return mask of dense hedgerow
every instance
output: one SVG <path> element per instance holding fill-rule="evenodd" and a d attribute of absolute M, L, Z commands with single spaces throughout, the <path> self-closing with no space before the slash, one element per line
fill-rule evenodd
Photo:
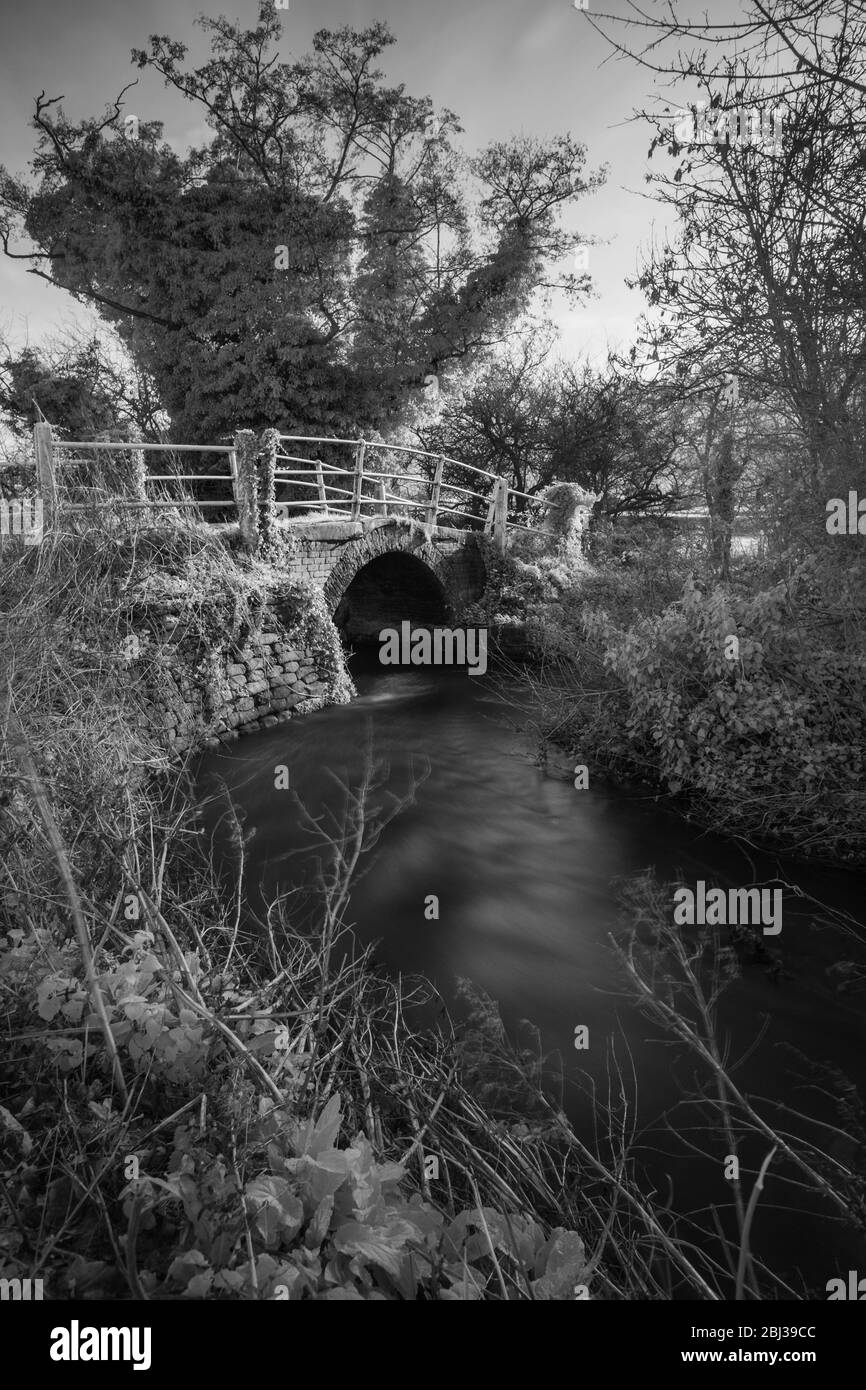
<path fill-rule="evenodd" d="M 866 713 L 862 696 L 866 677 L 866 652 L 839 650 L 821 619 L 820 599 L 815 590 L 815 562 L 805 562 L 788 580 L 749 597 L 687 583 L 681 599 L 656 617 L 646 617 L 629 629 L 618 629 L 599 612 L 586 616 L 586 633 L 603 647 L 605 665 L 620 682 L 626 698 L 624 733 L 637 756 L 655 765 L 671 793 L 686 789 L 712 808 L 716 826 L 737 828 L 747 822 L 753 830 L 784 839 L 794 847 L 821 846 L 844 858 L 862 858 L 866 849 L 866 788 L 864 784 Z"/>
<path fill-rule="evenodd" d="M 813 556 L 739 560 L 731 583 L 714 582 L 700 538 L 679 535 L 656 522 L 621 530 L 604 523 L 591 535 L 589 560 L 559 544 L 488 559 L 488 589 L 471 613 L 475 621 L 523 623 L 532 661 L 526 674 L 536 701 L 540 733 L 567 747 L 574 760 L 625 778 L 637 777 L 675 796 L 688 816 L 716 829 L 766 840 L 791 851 L 855 862 L 866 860 L 864 753 L 866 746 L 866 577 L 857 558 L 823 544 Z"/>
<path fill-rule="evenodd" d="M 597 573 L 588 584 L 579 583 L 563 607 L 545 609 L 538 640 L 552 648 L 551 629 L 569 661 L 551 684 L 558 690 L 557 722 L 579 761 L 597 760 L 617 772 L 640 776 L 686 798 L 688 813 L 714 828 L 773 841 L 790 850 L 860 861 L 866 855 L 864 769 L 866 718 L 862 699 L 866 658 L 858 614 L 864 612 L 860 567 L 832 570 L 832 580 L 813 557 L 767 588 L 715 586 L 687 577 L 680 595 L 657 612 L 631 611 L 617 574 Z M 571 711 L 562 711 L 571 687 Z"/>

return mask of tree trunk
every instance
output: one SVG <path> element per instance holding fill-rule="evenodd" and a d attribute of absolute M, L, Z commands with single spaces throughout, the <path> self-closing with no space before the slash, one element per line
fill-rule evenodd
<path fill-rule="evenodd" d="M 740 470 L 734 457 L 734 444 L 732 431 L 728 428 L 722 435 L 719 446 L 705 471 L 705 488 L 707 504 L 710 516 L 710 537 L 712 562 L 718 578 L 724 583 L 729 580 L 732 531 L 735 514 L 735 486 Z"/>

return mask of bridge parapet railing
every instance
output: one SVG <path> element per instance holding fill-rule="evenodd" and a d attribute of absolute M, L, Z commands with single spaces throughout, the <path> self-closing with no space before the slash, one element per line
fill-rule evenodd
<path fill-rule="evenodd" d="M 274 499 L 278 514 L 313 513 L 357 519 L 372 514 L 414 516 L 425 525 L 483 529 L 504 551 L 509 528 L 545 533 L 525 519 L 526 504 L 551 505 L 544 499 L 509 487 L 501 475 L 423 448 L 332 436 L 278 435 L 273 484 L 291 495 Z M 258 442 L 250 430 L 236 435 L 233 444 L 184 444 L 105 439 L 63 440 L 55 436 L 49 423 L 34 425 L 34 449 L 46 523 L 50 525 L 58 512 L 74 514 L 217 509 L 235 514 L 243 532 L 246 525 L 255 531 L 257 523 L 245 519 L 258 486 L 247 474 L 250 467 L 255 473 Z M 227 460 L 227 472 L 180 472 L 184 460 L 198 455 L 222 456 Z M 189 495 L 189 485 L 223 483 L 230 495 L 222 500 Z M 154 454 L 174 456 L 175 471 L 152 472 L 147 463 Z M 98 472 L 93 459 L 113 460 L 122 459 L 111 479 Z M 161 484 L 161 496 L 148 492 L 151 484 Z M 346 449 L 352 450 L 350 459 L 342 464 Z"/>
<path fill-rule="evenodd" d="M 232 444 L 193 445 L 98 438 L 87 440 L 65 440 L 54 435 L 51 424 L 41 422 L 34 425 L 34 447 L 38 483 L 47 522 L 63 515 L 126 511 L 151 513 L 159 510 L 236 509 L 237 456 Z M 223 473 L 203 472 L 151 472 L 147 460 L 154 454 L 176 456 L 207 455 L 226 456 L 229 470 Z M 229 496 L 222 500 L 191 496 L 186 485 L 216 482 L 226 483 Z M 150 484 L 161 484 L 160 495 L 149 495 Z M 101 458 L 114 467 L 100 466 Z M 178 495 L 170 495 L 172 489 L 179 489 Z"/>
<path fill-rule="evenodd" d="M 509 520 L 509 498 L 550 506 L 542 498 L 508 487 L 504 477 L 442 454 L 414 447 L 367 440 L 305 435 L 279 435 L 279 447 L 320 445 L 322 449 L 352 448 L 352 467 L 341 467 L 296 453 L 278 452 L 275 480 L 316 493 L 314 497 L 280 499 L 277 504 L 279 510 L 322 511 L 355 519 L 370 512 L 388 515 L 420 513 L 418 519 L 429 525 L 449 525 L 455 518 L 459 527 L 481 527 L 504 550 L 508 528 L 544 532 L 520 519 Z M 420 467 L 400 467 L 407 460 L 421 460 Z M 285 463 L 301 465 L 288 470 L 278 465 Z M 339 475 L 343 485 L 330 481 Z"/>

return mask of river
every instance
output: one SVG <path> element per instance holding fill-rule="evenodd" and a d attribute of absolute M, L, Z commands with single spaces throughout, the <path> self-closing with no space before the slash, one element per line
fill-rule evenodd
<path fill-rule="evenodd" d="M 857 1083 L 864 1082 L 866 1047 L 863 994 L 839 992 L 833 965 L 856 955 L 849 937 L 827 924 L 816 902 L 849 915 L 862 929 L 866 874 L 789 863 L 698 830 L 661 808 L 649 793 L 627 792 L 592 774 L 585 790 L 539 766 L 533 741 L 520 727 L 500 688 L 460 671 L 383 669 L 368 656 L 354 659 L 357 699 L 247 738 L 202 759 L 197 780 L 219 859 L 230 864 L 222 816 L 226 789 L 254 836 L 246 852 L 252 909 L 312 872 L 298 802 L 315 815 L 341 804 L 337 779 L 356 787 L 362 778 L 367 747 L 386 773 L 379 799 L 406 797 L 420 774 L 413 802 L 390 823 L 352 896 L 350 918 L 361 941 L 377 941 L 377 959 L 388 971 L 425 974 L 451 999 L 456 976 L 468 977 L 497 1000 L 510 1030 L 527 1018 L 540 1028 L 545 1051 L 559 1057 L 566 1081 L 565 1105 L 575 1124 L 588 1138 L 593 1122 L 588 1083 L 606 1089 L 610 1043 L 615 1044 L 644 1136 L 642 1180 L 673 1200 L 673 1210 L 684 1213 L 730 1202 L 720 1153 L 705 1161 L 684 1147 L 682 1135 L 695 1113 L 676 1106 L 682 1087 L 697 1070 L 695 1062 L 661 1038 L 629 999 L 609 935 L 620 930 L 615 881 L 651 869 L 661 881 L 736 886 L 785 883 L 782 934 L 767 941 L 778 968 L 750 962 L 727 990 L 720 1012 L 741 1088 L 768 1108 L 783 1100 L 813 1118 L 839 1123 L 809 1065 L 826 1061 Z M 848 1231 L 788 1209 L 771 1172 L 755 1221 L 755 1243 L 762 1257 L 797 1289 L 823 1290 L 828 1280 L 858 1265 L 866 1276 L 866 1249 Z M 289 768 L 290 791 L 275 789 L 275 766 Z M 757 1167 L 769 1146 L 743 1149 L 750 1168 Z M 587 1051 L 573 1046 L 578 1025 L 589 1027 Z M 830 1137 L 833 1152 L 845 1151 L 844 1141 Z M 430 897 L 438 898 L 438 919 L 431 917 Z"/>

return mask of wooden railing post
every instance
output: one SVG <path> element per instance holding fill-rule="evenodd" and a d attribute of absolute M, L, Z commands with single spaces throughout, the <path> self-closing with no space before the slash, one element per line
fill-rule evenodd
<path fill-rule="evenodd" d="M 240 534 L 246 549 L 255 552 L 258 548 L 260 535 L 259 528 L 258 494 L 257 443 L 253 430 L 238 430 L 233 437 L 234 455 L 233 480 L 238 516 Z"/>
<path fill-rule="evenodd" d="M 351 513 L 351 518 L 356 521 L 360 516 L 363 476 L 363 471 L 366 443 L 362 438 L 359 442 L 356 454 Z"/>
<path fill-rule="evenodd" d="M 386 497 L 386 483 L 384 479 L 379 479 L 376 486 L 377 510 L 378 514 L 388 516 L 388 503 Z"/>
<path fill-rule="evenodd" d="M 49 526 L 54 524 L 57 506 L 57 495 L 52 430 L 50 423 L 40 422 L 33 426 L 37 478 L 38 494 L 42 499 L 43 515 L 43 524 Z"/>
<path fill-rule="evenodd" d="M 233 447 L 228 456 L 232 492 L 240 529 L 241 513 L 241 504 L 239 500 L 239 482 L 238 459 L 237 449 Z"/>
<path fill-rule="evenodd" d="M 494 530 L 494 521 L 496 513 L 496 509 L 498 492 L 498 479 L 495 479 L 491 492 L 486 516 L 484 526 L 484 533 L 492 537 Z"/>
<path fill-rule="evenodd" d="M 441 455 L 437 461 L 430 496 L 430 503 L 427 513 L 427 525 L 436 526 L 444 462 Z"/>
<path fill-rule="evenodd" d="M 279 445 L 279 434 L 274 428 L 263 430 L 258 438 L 256 463 L 258 516 L 259 531 L 264 544 L 269 545 L 274 541 L 277 516 L 276 510 L 275 483 L 276 458 Z"/>
<path fill-rule="evenodd" d="M 327 508 L 327 499 L 325 489 L 323 468 L 320 460 L 315 460 L 316 474 L 316 480 L 318 488 L 318 497 L 320 502 Z"/>
<path fill-rule="evenodd" d="M 136 448 L 131 455 L 131 476 L 130 480 L 132 499 L 141 502 L 147 502 L 147 481 L 148 473 L 144 451 Z M 138 442 L 142 442 L 140 432 L 136 431 L 131 438 Z"/>
<path fill-rule="evenodd" d="M 496 548 L 501 554 L 505 554 L 506 542 L 508 487 L 505 479 L 501 476 L 497 481 L 494 496 L 493 537 Z"/>

